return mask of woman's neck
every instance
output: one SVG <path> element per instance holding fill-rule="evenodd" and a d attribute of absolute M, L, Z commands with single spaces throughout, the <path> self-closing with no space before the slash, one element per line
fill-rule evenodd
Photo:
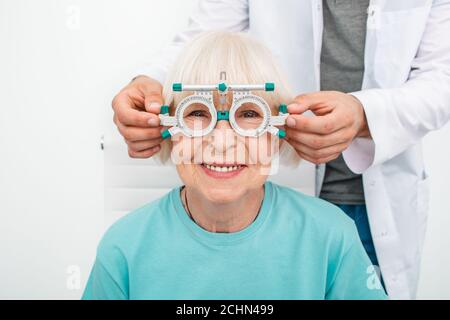
<path fill-rule="evenodd" d="M 253 222 L 258 214 L 261 207 L 264 196 L 264 187 L 248 191 L 245 195 L 236 201 L 228 203 L 214 203 L 209 201 L 197 193 L 195 189 L 186 187 L 182 189 L 181 197 L 185 208 L 199 226 L 206 230 L 211 232 L 226 233 L 237 232 L 245 228 Z"/>

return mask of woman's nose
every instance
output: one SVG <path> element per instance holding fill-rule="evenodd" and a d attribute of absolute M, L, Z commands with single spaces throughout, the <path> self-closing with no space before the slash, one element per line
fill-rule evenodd
<path fill-rule="evenodd" d="M 218 152 L 225 153 L 229 149 L 233 148 L 236 144 L 235 133 L 228 121 L 224 120 L 218 121 L 216 126 L 212 133 L 212 139 L 211 143 Z"/>

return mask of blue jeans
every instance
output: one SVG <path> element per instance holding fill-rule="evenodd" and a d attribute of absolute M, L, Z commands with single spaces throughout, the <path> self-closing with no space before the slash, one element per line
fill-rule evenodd
<path fill-rule="evenodd" d="M 373 265 L 379 265 L 378 262 L 373 242 L 369 224 L 368 219 L 367 210 L 365 205 L 340 205 L 336 205 L 347 214 L 350 218 L 354 220 L 361 240 L 365 250 L 371 261 Z"/>
<path fill-rule="evenodd" d="M 371 261 L 372 265 L 379 266 L 373 242 L 368 219 L 367 210 L 365 205 L 342 205 L 336 204 L 339 208 L 345 212 L 355 222 L 358 232 L 360 238 L 365 250 Z M 386 293 L 386 290 L 382 275 L 380 275 L 380 280 L 383 287 Z"/>

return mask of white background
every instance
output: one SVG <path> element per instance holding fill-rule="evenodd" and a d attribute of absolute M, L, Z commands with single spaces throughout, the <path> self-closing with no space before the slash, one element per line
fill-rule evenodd
<path fill-rule="evenodd" d="M 134 71 L 143 66 L 157 49 L 169 42 L 175 32 L 186 24 L 186 18 L 197 0 L 97 0 L 93 1 L 81 0 L 0 0 L 0 258 L 0 298 L 61 299 L 76 299 L 80 297 L 94 258 L 96 247 L 106 225 L 104 211 L 104 155 L 99 146 L 100 135 L 113 130 L 110 102 L 115 93 L 134 75 Z M 425 137 L 425 156 L 431 179 L 431 207 L 418 298 L 450 298 L 450 193 L 448 189 L 450 178 L 450 125 L 442 130 Z M 78 289 L 76 279 L 79 274 L 80 280 Z"/>

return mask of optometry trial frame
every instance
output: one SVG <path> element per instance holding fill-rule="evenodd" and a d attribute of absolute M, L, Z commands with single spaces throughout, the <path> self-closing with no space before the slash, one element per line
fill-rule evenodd
<path fill-rule="evenodd" d="M 162 137 L 166 139 L 181 133 L 188 137 L 200 137 L 208 135 L 216 126 L 218 121 L 224 120 L 229 121 L 231 126 L 239 135 L 247 137 L 258 137 L 266 132 L 268 132 L 281 138 L 285 138 L 286 132 L 276 127 L 284 125 L 288 115 L 287 106 L 283 104 L 279 106 L 278 115 L 272 115 L 271 110 L 267 102 L 262 98 L 252 93 L 252 91 L 263 91 L 270 92 L 275 90 L 275 83 L 270 83 L 251 85 L 228 85 L 224 82 L 215 85 L 184 85 L 180 83 L 174 83 L 172 88 L 174 92 L 190 91 L 194 94 L 186 97 L 177 105 L 174 116 L 169 116 L 169 106 L 162 105 L 159 117 L 161 126 L 171 127 L 161 133 Z M 229 91 L 233 91 L 233 98 L 230 110 L 217 110 L 214 104 L 213 94 L 216 90 L 219 94 L 219 98 L 220 104 L 224 104 Z"/>

